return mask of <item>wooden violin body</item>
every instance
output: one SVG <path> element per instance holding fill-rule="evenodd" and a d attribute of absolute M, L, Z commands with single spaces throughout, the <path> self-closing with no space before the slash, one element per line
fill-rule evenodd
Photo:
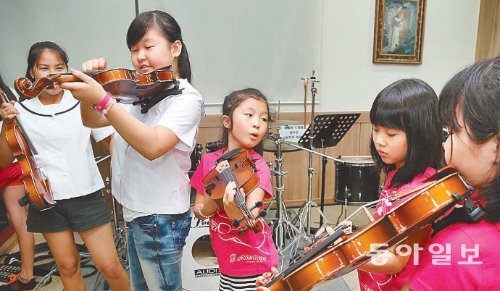
<path fill-rule="evenodd" d="M 219 208 L 223 208 L 223 198 L 226 186 L 228 182 L 233 181 L 237 184 L 235 197 L 235 201 L 244 215 L 244 218 L 247 222 L 248 227 L 257 232 L 261 230 L 261 224 L 256 222 L 256 218 L 251 215 L 250 210 L 246 207 L 244 196 L 240 191 L 240 187 L 247 194 L 253 191 L 259 185 L 259 179 L 255 172 L 255 166 L 247 151 L 239 149 L 235 149 L 220 157 L 217 161 L 217 166 L 212 170 L 206 174 L 202 181 L 205 186 L 205 191 L 215 202 Z"/>
<path fill-rule="evenodd" d="M 8 145 L 11 149 L 14 156 L 18 161 L 21 167 L 22 173 L 22 179 L 25 186 L 26 196 L 18 200 L 21 207 L 30 203 L 36 208 L 40 210 L 44 210 L 52 208 L 56 203 L 53 197 L 49 182 L 37 167 L 33 158 L 32 146 L 24 132 L 17 118 L 15 118 L 10 122 L 4 121 L 6 128 L 5 133 Z"/>
<path fill-rule="evenodd" d="M 421 235 L 422 230 L 452 207 L 458 202 L 457 198 L 465 197 L 471 193 L 459 174 L 448 168 L 443 169 L 448 172 L 445 176 L 430 184 L 412 197 L 380 218 L 351 234 L 342 236 L 340 240 L 324 249 L 318 250 L 314 257 L 301 265 L 285 270 L 265 286 L 274 291 L 296 291 L 309 290 L 320 282 L 342 276 L 352 271 L 368 261 L 370 257 L 380 251 L 396 245 L 412 235 Z"/>
<path fill-rule="evenodd" d="M 171 71 L 171 65 L 162 69 L 159 69 L 147 74 L 141 74 L 134 70 L 124 69 L 123 68 L 92 72 L 86 73 L 89 75 L 105 88 L 104 89 L 114 95 L 143 98 L 151 96 L 169 87 L 175 79 L 173 71 Z M 56 83 L 69 82 L 76 82 L 81 81 L 69 72 L 65 73 L 50 74 L 40 79 L 33 83 L 28 79 L 24 77 L 18 78 L 14 83 L 15 87 L 19 94 L 32 98 L 38 96 L 45 88 L 49 88 Z"/>

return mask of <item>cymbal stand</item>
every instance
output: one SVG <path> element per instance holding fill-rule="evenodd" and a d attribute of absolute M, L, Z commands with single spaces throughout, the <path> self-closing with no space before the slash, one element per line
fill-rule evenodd
<path fill-rule="evenodd" d="M 279 262 L 280 269 L 284 269 L 288 265 L 288 261 L 297 255 L 302 241 L 309 243 L 313 240 L 307 236 L 306 236 L 302 222 L 299 218 L 298 221 L 298 227 L 292 223 L 285 206 L 282 194 L 284 191 L 284 186 L 282 180 L 283 176 L 287 175 L 287 172 L 283 172 L 282 169 L 283 158 L 281 156 L 282 151 L 281 144 L 285 141 L 278 135 L 270 135 L 269 138 L 275 142 L 277 150 L 275 154 L 276 167 L 271 169 L 272 174 L 276 176 L 276 192 L 275 196 L 276 206 L 276 218 L 270 222 L 270 227 L 272 224 L 273 235 L 273 239 L 277 247 L 280 263 Z M 287 239 L 291 240 L 287 246 Z"/>
<path fill-rule="evenodd" d="M 276 218 L 273 222 L 273 238 L 279 254 L 281 255 L 285 249 L 286 242 L 286 238 L 292 239 L 303 232 L 303 227 L 301 223 L 298 228 L 290 222 L 290 221 L 283 198 L 282 193 L 284 192 L 283 177 L 287 175 L 287 172 L 282 171 L 282 164 L 283 162 L 281 146 L 283 139 L 279 137 L 269 137 L 275 142 L 277 150 L 275 153 L 275 159 L 276 167 L 271 169 L 271 173 L 276 177 L 275 195 L 276 205 Z"/>
<path fill-rule="evenodd" d="M 318 205 L 313 201 L 312 196 L 312 182 L 314 171 L 313 164 L 313 154 L 309 151 L 308 186 L 308 194 L 307 199 L 303 206 L 299 209 L 298 215 L 301 220 L 306 227 L 306 235 L 309 236 L 311 235 L 311 225 L 312 217 L 311 208 L 315 208 L 323 219 L 327 220 L 322 211 L 320 210 Z M 313 149 L 314 132 L 315 102 L 315 98 L 317 93 L 317 89 L 314 84 L 319 82 L 314 75 L 315 71 L 313 71 L 311 78 L 310 76 L 311 88 L 312 101 L 311 108 L 311 122 L 310 126 L 309 147 Z"/>

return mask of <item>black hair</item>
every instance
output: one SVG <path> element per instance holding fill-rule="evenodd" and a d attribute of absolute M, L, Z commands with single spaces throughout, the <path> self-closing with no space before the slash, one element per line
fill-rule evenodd
<path fill-rule="evenodd" d="M 443 164 L 442 128 L 439 122 L 437 110 L 438 99 L 433 89 L 424 81 L 417 79 L 403 79 L 390 84 L 379 93 L 373 103 L 370 113 L 371 124 L 392 129 L 405 131 L 407 142 L 407 156 L 404 163 L 396 172 L 389 186 L 396 187 L 411 182 L 415 176 L 424 172 L 428 166 L 439 170 Z M 375 147 L 372 134 L 370 146 L 371 154 L 379 170 L 386 174 L 395 168 L 395 164 L 387 164 L 383 162 Z"/>
<path fill-rule="evenodd" d="M 258 100 L 264 101 L 266 105 L 268 114 L 268 121 L 270 120 L 269 105 L 267 97 L 260 91 L 256 89 L 252 88 L 247 88 L 240 90 L 234 91 L 225 97 L 222 110 L 222 115 L 228 116 L 231 122 L 230 129 L 224 127 L 223 130 L 222 143 L 224 147 L 228 147 L 228 139 L 229 131 L 233 126 L 233 113 L 236 108 L 247 99 L 252 98 Z M 253 150 L 262 155 L 263 151 L 263 139 Z"/>
<path fill-rule="evenodd" d="M 439 117 L 442 123 L 446 126 L 453 132 L 459 131 L 460 127 L 457 118 L 458 109 L 461 112 L 465 126 L 465 130 L 472 140 L 479 144 L 483 143 L 493 138 L 497 138 L 497 155 L 496 159 L 498 163 L 499 147 L 500 99 L 500 55 L 494 58 L 481 60 L 457 73 L 444 87 L 439 98 Z M 496 174 L 495 178 L 489 183 L 480 187 L 481 192 L 481 196 L 486 202 L 486 219 L 497 222 L 500 221 L 500 188 L 499 167 L 497 163 L 495 167 Z"/>
<path fill-rule="evenodd" d="M 133 20 L 128 29 L 126 39 L 129 50 L 142 39 L 148 30 L 153 27 L 158 29 L 159 33 L 160 31 L 171 44 L 178 40 L 181 42 L 182 46 L 181 52 L 178 58 L 178 64 L 179 76 L 186 79 L 191 83 L 192 78 L 191 67 L 187 48 L 182 38 L 181 28 L 175 19 L 169 14 L 163 11 L 155 10 L 141 13 Z"/>
<path fill-rule="evenodd" d="M 28 54 L 27 63 L 27 67 L 26 72 L 24 76 L 33 82 L 35 78 L 31 76 L 30 71 L 36 64 L 42 53 L 47 49 L 52 51 L 56 53 L 65 64 L 67 68 L 68 66 L 69 59 L 67 54 L 60 46 L 53 42 L 47 41 L 39 42 L 32 45 L 29 50 Z"/>

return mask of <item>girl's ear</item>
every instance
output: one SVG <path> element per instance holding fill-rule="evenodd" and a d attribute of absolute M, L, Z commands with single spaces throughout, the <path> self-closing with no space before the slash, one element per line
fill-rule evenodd
<path fill-rule="evenodd" d="M 34 79 L 34 74 L 32 68 L 31 70 L 30 68 L 29 73 L 32 79 Z"/>
<path fill-rule="evenodd" d="M 222 117 L 222 122 L 224 127 L 228 129 L 230 129 L 231 125 L 231 121 L 229 117 L 230 116 L 224 115 Z"/>
<path fill-rule="evenodd" d="M 173 57 L 179 57 L 180 54 L 182 50 L 182 45 L 181 41 L 177 40 L 173 43 L 172 43 L 171 47 L 170 47 Z"/>

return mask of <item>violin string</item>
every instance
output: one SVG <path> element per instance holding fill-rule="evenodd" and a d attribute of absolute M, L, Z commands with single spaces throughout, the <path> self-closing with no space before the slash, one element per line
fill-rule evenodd
<path fill-rule="evenodd" d="M 253 224 L 251 220 L 250 219 L 252 218 L 250 212 L 246 206 L 245 201 L 242 194 L 241 193 L 231 170 L 229 168 L 222 171 L 221 174 L 223 177 L 227 185 L 228 182 L 233 181 L 235 182 L 236 186 L 235 201 L 239 208 L 242 212 L 243 216 L 247 221 L 248 225 L 252 228 L 253 228 Z"/>

